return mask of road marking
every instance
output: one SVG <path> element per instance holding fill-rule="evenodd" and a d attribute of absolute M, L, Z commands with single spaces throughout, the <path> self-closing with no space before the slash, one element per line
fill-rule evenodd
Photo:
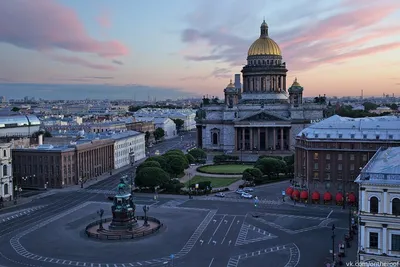
<path fill-rule="evenodd" d="M 328 219 L 333 212 L 333 211 L 332 209 L 328 215 L 327 215 L 326 219 Z"/>
<path fill-rule="evenodd" d="M 224 219 L 226 215 L 224 215 L 217 227 L 214 232 L 212 236 L 214 236 L 218 230 Z"/>
<path fill-rule="evenodd" d="M 226 233 L 225 234 L 225 235 L 221 243 L 222 245 L 224 242 L 224 241 L 226 238 L 235 220 L 236 216 L 233 217 L 235 218 L 233 218 L 231 223 Z M 239 220 L 238 221 L 239 223 Z"/>
<path fill-rule="evenodd" d="M 208 267 L 211 267 L 214 260 L 214 258 L 212 258 L 210 263 Z"/>

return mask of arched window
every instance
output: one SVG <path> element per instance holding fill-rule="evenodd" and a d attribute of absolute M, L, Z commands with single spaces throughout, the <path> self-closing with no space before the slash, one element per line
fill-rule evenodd
<path fill-rule="evenodd" d="M 3 157 L 7 157 L 7 150 L 4 150 L 3 153 Z"/>
<path fill-rule="evenodd" d="M 370 200 L 370 213 L 378 213 L 379 211 L 379 201 L 377 197 L 371 197 Z"/>
<path fill-rule="evenodd" d="M 6 184 L 8 183 L 4 184 L 4 188 L 3 192 L 4 190 L 4 195 L 5 195 L 9 194 L 8 190 L 9 192 L 8 188 L 8 184 Z"/>
<path fill-rule="evenodd" d="M 397 216 L 400 215 L 400 199 L 398 198 L 394 198 L 392 201 L 392 214 Z"/>
<path fill-rule="evenodd" d="M 3 177 L 7 176 L 8 175 L 7 172 L 7 165 L 3 165 Z"/>
<path fill-rule="evenodd" d="M 217 133 L 213 133 L 212 136 L 212 141 L 213 145 L 218 145 L 218 134 Z"/>

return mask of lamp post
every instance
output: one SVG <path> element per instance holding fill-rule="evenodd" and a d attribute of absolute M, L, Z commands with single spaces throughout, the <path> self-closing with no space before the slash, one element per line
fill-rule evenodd
<path fill-rule="evenodd" d="M 192 192 L 191 183 L 191 179 L 192 173 L 189 172 L 187 175 L 188 175 L 189 181 L 189 199 L 192 199 L 192 195 L 190 194 L 192 193 L 191 190 Z"/>
<path fill-rule="evenodd" d="M 332 237 L 331 235 L 332 241 L 332 260 L 334 264 L 335 260 L 335 226 L 333 223 L 332 228 Z"/>
<path fill-rule="evenodd" d="M 110 155 L 109 160 L 109 167 L 110 175 L 112 175 L 112 161 L 111 163 L 112 158 Z"/>
<path fill-rule="evenodd" d="M 81 189 L 82 187 L 83 189 L 83 178 L 80 178 L 79 181 Z"/>
<path fill-rule="evenodd" d="M 104 212 L 104 211 L 105 210 L 101 209 L 97 211 L 97 215 L 98 214 L 100 218 L 99 222 L 99 226 L 98 231 L 102 231 L 104 229 L 103 227 L 103 223 L 102 219 Z"/>
<path fill-rule="evenodd" d="M 345 186 L 346 186 L 345 182 L 344 177 L 342 178 L 343 184 L 343 192 L 342 201 L 343 199 L 342 209 L 345 209 L 345 205 L 346 199 L 345 197 L 346 193 Z"/>
<path fill-rule="evenodd" d="M 148 218 L 147 214 L 149 210 L 149 206 L 145 205 L 144 207 L 143 205 L 143 210 L 145 215 L 144 216 L 144 222 L 143 226 L 149 226 L 148 222 Z"/>

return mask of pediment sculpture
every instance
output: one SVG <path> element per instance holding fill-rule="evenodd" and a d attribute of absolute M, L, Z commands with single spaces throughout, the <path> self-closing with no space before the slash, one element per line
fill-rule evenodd
<path fill-rule="evenodd" d="M 262 112 L 255 115 L 249 117 L 243 120 L 244 121 L 280 121 L 283 120 L 275 116 L 268 114 L 264 112 Z"/>

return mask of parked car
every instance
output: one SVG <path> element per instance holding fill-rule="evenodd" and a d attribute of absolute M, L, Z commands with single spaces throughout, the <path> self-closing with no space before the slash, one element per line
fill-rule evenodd
<path fill-rule="evenodd" d="M 237 189 L 235 192 L 238 194 L 242 194 L 245 193 L 242 189 Z"/>
<path fill-rule="evenodd" d="M 216 197 L 219 197 L 224 198 L 225 196 L 225 194 L 220 192 L 220 193 L 215 194 Z"/>
<path fill-rule="evenodd" d="M 156 156 L 160 155 L 160 151 L 158 150 L 157 150 L 155 151 L 155 155 L 158 155 Z"/>
<path fill-rule="evenodd" d="M 246 192 L 253 192 L 254 190 L 255 189 L 248 187 L 243 188 L 243 191 Z"/>
<path fill-rule="evenodd" d="M 250 194 L 248 193 L 243 193 L 241 196 L 242 198 L 251 199 L 254 197 Z"/>

